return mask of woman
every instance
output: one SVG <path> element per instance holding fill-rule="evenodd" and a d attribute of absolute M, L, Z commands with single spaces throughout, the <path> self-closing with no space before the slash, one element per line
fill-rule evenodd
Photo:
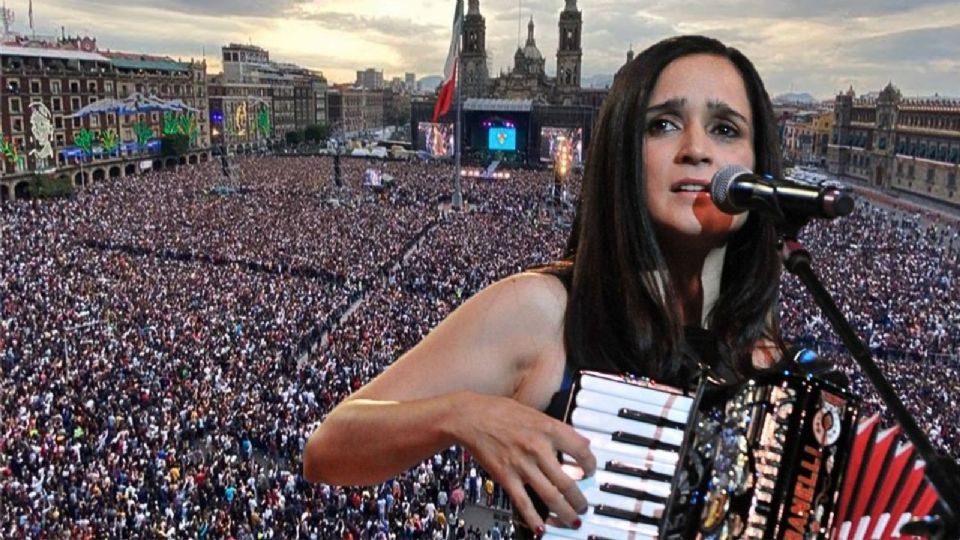
<path fill-rule="evenodd" d="M 713 206 L 706 189 L 715 171 L 727 164 L 740 164 L 761 173 L 780 175 L 776 129 L 769 99 L 754 67 L 741 53 L 709 38 L 689 36 L 660 41 L 621 69 L 602 108 L 590 146 L 578 212 L 564 259 L 545 268 L 508 277 L 473 296 L 390 368 L 339 405 L 311 437 L 304 452 L 304 476 L 310 480 L 354 485 L 382 481 L 452 444 L 462 444 L 505 489 L 523 520 L 539 535 L 544 524 L 524 486 L 545 502 L 558 524 L 577 528 L 588 504 L 572 480 L 562 472 L 556 458 L 558 450 L 574 457 L 588 475 L 596 465 L 585 438 L 545 411 L 571 371 L 584 368 L 634 372 L 668 382 L 685 383 L 681 367 L 693 336 L 708 333 L 717 345 L 715 368 L 737 378 L 765 366 L 776 353 L 779 335 L 774 313 L 780 268 L 772 225 L 756 215 L 727 216 Z"/>

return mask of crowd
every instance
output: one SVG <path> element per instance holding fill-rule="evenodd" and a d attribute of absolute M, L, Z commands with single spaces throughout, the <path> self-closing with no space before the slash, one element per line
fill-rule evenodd
<path fill-rule="evenodd" d="M 555 258 L 563 251 L 571 209 L 552 200 L 550 172 L 515 170 L 508 181 L 463 180 L 469 213 L 448 213 L 437 203 L 450 199 L 452 169 L 444 164 L 342 160 L 345 188 L 334 185 L 332 158 L 257 157 L 241 160 L 237 177 L 227 180 L 213 164 L 105 181 L 61 202 L 18 202 L 0 208 L 0 535 L 4 538 L 422 538 L 509 537 L 510 530 L 476 531 L 461 521 L 464 502 L 509 506 L 502 492 L 461 448 L 449 448 L 390 482 L 368 487 L 311 486 L 300 478 L 300 454 L 307 437 L 332 406 L 381 371 L 472 294 L 501 277 Z M 952 285 L 958 277 L 957 227 L 867 205 L 847 220 L 809 226 L 803 239 L 815 253 L 818 270 L 938 448 L 960 457 L 956 412 L 960 386 L 960 297 Z M 878 410 L 876 399 L 794 279 L 785 278 L 782 299 L 785 334 L 837 361 L 871 410 Z M 375 167 L 394 179 L 392 186 L 376 191 L 361 186 L 364 170 Z M 564 186 L 574 197 L 580 186 L 576 174 Z"/>
<path fill-rule="evenodd" d="M 960 456 L 960 433 L 956 412 L 960 409 L 960 292 L 955 285 L 960 279 L 960 228 L 957 224 L 907 211 L 887 209 L 862 201 L 854 215 L 834 222 L 815 222 L 804 230 L 803 241 L 814 257 L 814 267 L 826 287 L 881 366 L 900 397 L 925 428 L 935 446 L 954 456 Z M 785 333 L 795 341 L 820 351 L 848 375 L 854 393 L 864 398 L 863 412 L 867 415 L 885 410 L 878 397 L 798 279 L 788 275 L 781 288 Z"/>

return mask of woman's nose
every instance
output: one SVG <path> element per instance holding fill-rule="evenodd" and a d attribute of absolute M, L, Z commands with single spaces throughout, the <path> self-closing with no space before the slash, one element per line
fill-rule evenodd
<path fill-rule="evenodd" d="M 709 164 L 712 160 L 709 137 L 701 126 L 690 126 L 683 132 L 680 148 L 676 158 L 679 163 L 692 165 Z"/>

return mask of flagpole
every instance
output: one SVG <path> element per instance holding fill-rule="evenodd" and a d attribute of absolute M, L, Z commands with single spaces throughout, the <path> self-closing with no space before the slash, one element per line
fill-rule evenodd
<path fill-rule="evenodd" d="M 461 209 L 463 205 L 463 201 L 461 185 L 461 168 L 462 134 L 461 130 L 462 116 L 461 76 L 460 69 L 463 21 L 464 17 L 462 6 L 462 0 L 457 0 L 458 4 L 458 15 L 459 19 L 458 24 L 460 35 L 456 37 L 456 62 L 454 68 L 455 98 L 457 103 L 457 108 L 455 122 L 455 156 L 454 189 L 451 204 L 454 209 Z"/>

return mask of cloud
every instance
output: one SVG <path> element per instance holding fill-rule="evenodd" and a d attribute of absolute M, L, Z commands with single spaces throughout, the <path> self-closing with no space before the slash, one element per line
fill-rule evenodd
<path fill-rule="evenodd" d="M 153 0 L 85 0 L 84 5 L 98 8 L 99 12 L 103 13 L 102 9 L 121 7 L 128 8 L 161 8 L 169 12 L 185 14 L 224 17 L 277 17 L 286 15 L 293 11 L 299 5 L 311 3 L 311 0 L 166 0 L 161 4 Z M 63 2 L 69 4 L 74 2 Z"/>
<path fill-rule="evenodd" d="M 948 60 L 960 58 L 960 24 L 956 25 L 893 32 L 859 40 L 850 44 L 845 51 L 852 57 L 884 63 L 906 62 L 910 63 L 940 60 Z"/>
<path fill-rule="evenodd" d="M 424 40 L 432 41 L 445 33 L 449 33 L 449 29 L 436 24 L 424 23 L 417 22 L 411 19 L 385 16 L 366 16 L 350 13 L 326 11 L 318 12 L 313 12 L 301 9 L 297 11 L 296 19 L 315 22 L 321 26 L 333 30 L 352 32 L 370 32 L 379 34 L 392 40 L 415 40 L 421 47 Z"/>
<path fill-rule="evenodd" d="M 594 0 L 577 2 L 583 16 L 583 75 L 612 74 L 621 66 L 630 45 L 638 52 L 665 37 L 683 33 L 706 33 L 742 50 L 756 65 L 773 93 L 795 90 L 826 97 L 851 83 L 867 91 L 880 88 L 892 79 L 907 93 L 949 93 L 960 85 L 957 66 L 960 17 L 955 0 L 867 0 L 837 3 L 832 0 L 655 0 L 648 2 L 624 2 L 620 0 Z M 383 70 L 387 78 L 412 70 L 420 77 L 441 72 L 450 37 L 453 0 L 278 0 L 170 0 L 161 4 L 153 0 L 46 0 L 33 6 L 38 32 L 59 34 L 60 25 L 67 25 L 67 32 L 95 35 L 101 47 L 185 57 L 196 56 L 205 48 L 211 69 L 219 68 L 219 47 L 232 42 L 253 43 L 270 51 L 271 58 L 321 70 L 334 82 L 353 81 L 356 70 L 371 67 Z M 488 67 L 492 74 L 511 68 L 517 44 L 518 0 L 480 0 L 480 10 L 486 20 Z M 559 14 L 566 0 L 523 0 L 519 14 L 521 43 L 525 41 L 530 14 L 535 18 L 537 43 L 551 75 L 555 70 Z M 17 13 L 19 30 L 24 31 L 28 0 L 5 0 Z"/>

